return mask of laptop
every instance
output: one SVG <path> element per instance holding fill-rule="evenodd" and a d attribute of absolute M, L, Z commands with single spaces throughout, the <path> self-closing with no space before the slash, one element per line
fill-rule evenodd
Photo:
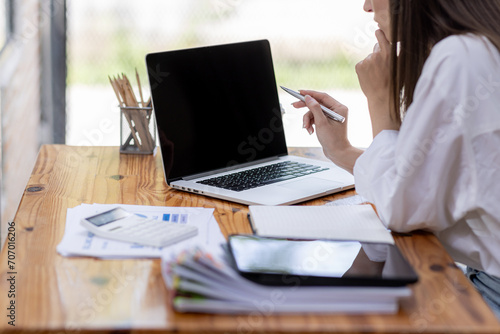
<path fill-rule="evenodd" d="M 353 188 L 354 184 L 353 176 L 332 163 L 288 155 L 270 45 L 267 39 L 146 54 L 146 62 L 166 182 L 171 188 L 249 205 L 283 205 L 292 204 Z"/>

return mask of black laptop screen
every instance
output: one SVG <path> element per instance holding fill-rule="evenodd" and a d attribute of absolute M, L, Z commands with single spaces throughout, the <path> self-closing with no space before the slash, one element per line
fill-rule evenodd
<path fill-rule="evenodd" d="M 147 54 L 146 60 L 165 171 L 168 182 L 187 176 L 258 160 L 287 153 L 271 54 L 268 40 L 256 41 Z"/>

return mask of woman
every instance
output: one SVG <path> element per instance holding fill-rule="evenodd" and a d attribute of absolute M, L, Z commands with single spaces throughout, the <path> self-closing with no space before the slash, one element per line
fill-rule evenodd
<path fill-rule="evenodd" d="M 422 229 L 434 232 L 455 260 L 468 265 L 468 276 L 500 319 L 500 22 L 500 0 L 437 0 L 429 1 L 399 0 L 365 0 L 364 11 L 373 12 L 380 29 L 375 33 L 378 41 L 373 53 L 355 66 L 360 85 L 367 98 L 374 139 L 369 148 L 364 152 L 352 146 L 347 139 L 347 125 L 327 119 L 318 107 L 320 103 L 347 117 L 347 108 L 326 94 L 312 91 L 301 91 L 306 97 L 306 103 L 298 102 L 293 105 L 298 108 L 307 106 L 309 110 L 304 117 L 304 126 L 311 134 L 315 130 L 325 153 L 333 162 L 354 174 L 357 192 L 375 204 L 382 221 L 394 231 L 401 232 Z"/>

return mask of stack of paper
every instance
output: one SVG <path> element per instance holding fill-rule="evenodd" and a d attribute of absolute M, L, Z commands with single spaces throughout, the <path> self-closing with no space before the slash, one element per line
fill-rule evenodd
<path fill-rule="evenodd" d="M 162 271 L 166 284 L 173 292 L 173 303 L 174 309 L 180 312 L 220 313 L 248 313 L 257 312 L 261 314 L 270 315 L 274 313 L 330 313 L 334 312 L 354 314 L 365 313 L 397 313 L 399 299 L 410 296 L 412 291 L 407 287 L 323 287 L 301 286 L 299 281 L 295 286 L 280 287 L 260 285 L 241 277 L 228 263 L 224 257 L 214 257 L 198 248 L 181 253 L 175 261 L 170 258 L 164 258 L 162 262 Z"/>
<path fill-rule="evenodd" d="M 64 256 L 91 256 L 106 259 L 129 258 L 151 258 L 160 257 L 166 253 L 176 254 L 186 248 L 198 246 L 207 247 L 211 249 L 216 248 L 225 240 L 213 215 L 213 209 L 207 208 L 183 207 L 169 207 L 111 204 L 83 204 L 73 208 L 69 208 L 67 212 L 65 233 L 61 242 L 57 247 L 57 251 Z M 146 246 L 97 237 L 80 225 L 80 220 L 85 217 L 91 216 L 114 208 L 119 206 L 128 211 L 145 217 L 159 220 L 190 224 L 198 227 L 198 235 L 167 247 L 162 248 Z"/>

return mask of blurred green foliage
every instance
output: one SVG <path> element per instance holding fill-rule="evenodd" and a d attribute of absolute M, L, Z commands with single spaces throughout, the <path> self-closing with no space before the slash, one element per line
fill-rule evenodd
<path fill-rule="evenodd" d="M 178 34 L 170 36 L 139 33 L 135 28 L 133 7 L 131 3 L 117 11 L 109 12 L 90 8 L 85 11 L 70 11 L 69 20 L 74 15 L 86 18 L 84 26 L 80 26 L 77 34 L 68 36 L 68 70 L 67 85 L 79 84 L 88 85 L 108 84 L 108 75 L 117 75 L 123 73 L 130 77 L 138 71 L 144 86 L 147 82 L 145 55 L 150 52 L 186 48 L 209 44 L 204 33 L 205 28 L 213 24 L 215 25 L 234 16 L 240 8 L 241 0 L 231 0 L 219 3 L 205 2 L 200 3 L 194 0 L 190 0 L 191 5 L 186 7 L 190 11 L 178 13 L 185 18 L 182 22 L 182 31 Z M 335 88 L 344 89 L 358 89 L 359 86 L 354 68 L 357 61 L 342 52 L 340 48 L 332 54 L 313 55 L 309 58 L 307 47 L 303 48 L 303 52 L 292 54 L 278 48 L 278 53 L 273 47 L 273 60 L 278 85 L 286 85 L 296 89 L 306 88 L 315 89 Z M 316 49 L 322 45 L 314 44 Z"/>
<path fill-rule="evenodd" d="M 357 77 L 354 69 L 356 61 L 348 58 L 343 55 L 338 55 L 329 59 L 321 61 L 316 60 L 302 61 L 275 61 L 274 65 L 275 69 L 277 84 L 289 85 L 295 89 L 323 89 L 327 88 L 350 89 L 355 89 L 359 88 Z"/>
<path fill-rule="evenodd" d="M 315 59 L 302 61 L 282 59 L 275 59 L 274 64 L 277 83 L 283 85 L 288 85 L 297 89 L 319 89 L 330 88 L 353 89 L 359 88 L 356 74 L 354 69 L 356 61 L 348 58 L 343 55 L 337 55 L 330 59 L 319 61 Z M 68 69 L 68 85 L 77 84 L 84 84 L 88 85 L 108 83 L 107 75 L 116 75 L 122 72 L 130 76 L 134 75 L 136 67 L 145 85 L 147 78 L 144 58 L 147 51 L 134 51 L 121 43 L 112 46 L 99 62 L 91 58 L 74 58 Z M 147 48 L 134 48 L 138 50 Z"/>

